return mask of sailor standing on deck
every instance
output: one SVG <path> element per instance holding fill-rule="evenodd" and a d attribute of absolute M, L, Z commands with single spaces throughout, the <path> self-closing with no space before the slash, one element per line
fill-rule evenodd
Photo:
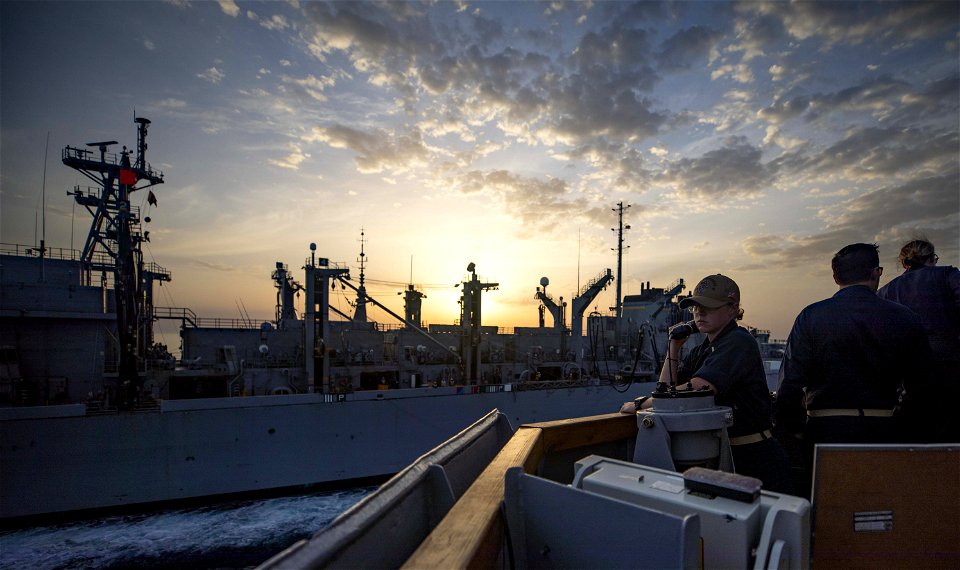
<path fill-rule="evenodd" d="M 743 316 L 738 285 L 728 277 L 717 274 L 703 278 L 695 288 L 693 296 L 680 300 L 680 307 L 692 309 L 697 330 L 707 338 L 681 360 L 679 356 L 683 345 L 689 337 L 671 334 L 667 355 L 659 380 L 668 385 L 675 378 L 677 387 L 696 390 L 709 389 L 715 393 L 715 404 L 732 408 L 734 421 L 728 432 L 734 464 L 737 473 L 761 479 L 766 490 L 795 494 L 786 453 L 771 433 L 771 401 L 757 341 L 747 330 L 736 323 Z M 626 403 L 620 412 L 631 413 Z"/>
<path fill-rule="evenodd" d="M 878 290 L 878 296 L 905 306 L 917 313 L 930 342 L 932 353 L 933 380 L 937 396 L 922 412 L 922 418 L 916 418 L 915 424 L 923 424 L 919 433 L 911 434 L 913 441 L 932 442 L 960 442 L 960 416 L 953 410 L 960 398 L 960 270 L 952 266 L 937 266 L 939 258 L 932 243 L 920 237 L 907 243 L 900 250 L 899 261 L 906 271 Z"/>
<path fill-rule="evenodd" d="M 904 306 L 879 298 L 876 293 L 882 271 L 876 245 L 860 243 L 845 246 L 832 259 L 833 279 L 840 288 L 833 297 L 807 306 L 797 317 L 788 339 L 782 366 L 777 398 L 774 408 L 778 434 L 803 438 L 808 482 L 814 447 L 818 443 L 888 443 L 902 440 L 902 427 L 894 416 L 902 389 L 919 399 L 926 394 L 931 351 L 918 315 Z"/>

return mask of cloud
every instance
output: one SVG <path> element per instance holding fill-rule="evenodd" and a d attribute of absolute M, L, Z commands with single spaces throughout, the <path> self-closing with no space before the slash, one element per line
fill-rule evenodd
<path fill-rule="evenodd" d="M 478 124 L 493 124 L 504 133 L 532 144 L 578 144 L 600 137 L 636 140 L 655 135 L 668 118 L 642 92 L 652 89 L 659 79 L 652 66 L 652 47 L 648 31 L 616 24 L 583 34 L 569 56 L 559 57 L 511 45 L 499 45 L 503 32 L 501 25 L 481 18 L 472 19 L 473 28 L 456 25 L 441 29 L 412 4 L 399 12 L 397 3 L 384 10 L 371 10 L 367 4 L 345 4 L 333 5 L 308 4 L 305 9 L 313 24 L 308 38 L 314 54 L 323 59 L 338 51 L 346 54 L 357 72 L 368 74 L 371 84 L 392 89 L 404 102 L 404 109 L 413 114 L 423 105 L 423 93 L 457 100 L 466 120 Z M 688 65 L 691 60 L 702 55 L 714 33 L 703 28 L 676 37 L 659 53 L 676 68 Z"/>
<path fill-rule="evenodd" d="M 148 38 L 144 38 L 143 41 L 144 48 L 152 52 L 157 50 L 155 43 L 152 40 Z"/>
<path fill-rule="evenodd" d="M 157 103 L 158 106 L 167 109 L 183 109 L 187 107 L 187 103 L 182 100 L 174 98 L 167 98 L 162 100 Z"/>
<path fill-rule="evenodd" d="M 801 138 L 790 137 L 785 135 L 776 125 L 772 124 L 767 126 L 763 142 L 764 145 L 776 145 L 785 150 L 794 150 L 799 149 L 806 145 L 807 141 Z"/>
<path fill-rule="evenodd" d="M 355 65 L 362 60 L 369 60 L 379 56 L 387 56 L 398 51 L 408 52 L 398 33 L 390 26 L 377 20 L 382 18 L 390 22 L 390 6 L 386 4 L 379 6 L 383 9 L 379 13 L 369 9 L 368 5 L 361 4 L 341 3 L 335 5 L 320 3 L 310 3 L 304 6 L 304 13 L 315 23 L 310 39 L 317 53 L 330 53 L 336 50 L 358 52 L 353 57 Z"/>
<path fill-rule="evenodd" d="M 311 133 L 303 138 L 308 142 L 322 142 L 334 148 L 345 148 L 357 153 L 355 160 L 359 173 L 377 173 L 384 172 L 403 173 L 415 167 L 426 165 L 429 160 L 431 153 L 423 141 L 419 129 L 413 128 L 402 134 L 397 134 L 379 129 L 367 132 L 339 124 L 324 127 L 314 127 Z"/>
<path fill-rule="evenodd" d="M 746 64 L 727 64 L 717 67 L 711 74 L 711 79 L 716 80 L 728 76 L 738 82 L 746 84 L 754 81 L 752 69 Z"/>
<path fill-rule="evenodd" d="M 237 268 L 231 265 L 212 262 L 205 261 L 197 259 L 190 259 L 188 263 L 199 267 L 220 272 L 234 272 Z"/>
<path fill-rule="evenodd" d="M 279 15 L 275 15 L 268 19 L 260 20 L 259 24 L 263 27 L 272 31 L 281 31 L 291 26 L 290 25 L 286 17 Z"/>
<path fill-rule="evenodd" d="M 307 158 L 311 155 L 305 153 L 301 150 L 300 146 L 295 143 L 290 143 L 287 145 L 290 152 L 287 156 L 281 159 L 269 159 L 269 163 L 279 167 L 294 170 L 299 170 L 299 165 Z"/>
<path fill-rule="evenodd" d="M 958 5 L 954 2 L 812 2 L 785 3 L 767 2 L 747 2 L 737 6 L 742 13 L 753 13 L 778 19 L 787 33 L 798 40 L 819 39 L 822 51 L 828 51 L 838 44 L 858 45 L 863 43 L 885 41 L 895 37 L 899 41 L 917 41 L 936 37 L 954 28 L 958 18 Z"/>
<path fill-rule="evenodd" d="M 779 99 L 774 101 L 772 105 L 759 110 L 757 113 L 760 118 L 775 124 L 780 124 L 800 116 L 810 107 L 811 103 L 810 98 L 806 96 L 798 96 L 788 99 Z"/>
<path fill-rule="evenodd" d="M 751 18 L 738 18 L 735 23 L 735 36 L 736 42 L 727 47 L 727 52 L 743 52 L 742 61 L 746 63 L 756 58 L 765 56 L 768 46 L 775 46 L 783 36 L 783 25 L 779 18 L 773 16 L 753 13 Z M 743 4 L 737 4 L 737 9 L 741 8 Z"/>
<path fill-rule="evenodd" d="M 285 86 L 289 86 L 289 90 L 304 97 L 304 95 L 316 101 L 323 102 L 328 99 L 324 94 L 325 88 L 335 85 L 335 79 L 331 77 L 324 77 L 318 78 L 312 75 L 309 75 L 303 78 L 296 78 L 285 75 L 281 75 L 281 80 Z"/>
<path fill-rule="evenodd" d="M 742 250 L 752 258 L 765 261 L 766 265 L 784 268 L 811 265 L 828 268 L 831 256 L 845 245 L 858 242 L 879 243 L 882 257 L 888 252 L 898 251 L 905 237 L 921 230 L 947 244 L 956 243 L 960 238 L 960 194 L 956 191 L 960 184 L 960 173 L 955 170 L 947 175 L 909 181 L 903 184 L 886 186 L 820 209 L 817 214 L 823 225 L 820 231 L 804 235 L 785 235 L 770 234 L 750 236 L 741 242 Z"/>
<path fill-rule="evenodd" d="M 656 181 L 673 187 L 679 199 L 697 201 L 699 205 L 722 207 L 731 201 L 756 197 L 772 186 L 776 179 L 776 169 L 761 162 L 761 149 L 752 145 L 743 137 L 731 137 L 725 141 L 725 145 L 721 148 L 709 151 L 698 158 L 683 158 L 669 163 L 661 173 L 656 176 Z"/>
<path fill-rule="evenodd" d="M 898 226 L 937 226 L 949 219 L 960 215 L 960 177 L 955 169 L 953 173 L 940 176 L 911 180 L 902 184 L 887 186 L 852 198 L 838 205 L 822 208 L 817 215 L 830 228 L 856 228 L 864 233 L 878 233 L 886 229 Z"/>
<path fill-rule="evenodd" d="M 884 76 L 864 82 L 836 92 L 818 97 L 812 101 L 813 107 L 807 114 L 807 120 L 815 120 L 820 116 L 828 113 L 866 111 L 881 117 L 889 113 L 894 105 L 893 101 L 905 95 L 911 90 L 909 84 L 903 81 L 896 80 L 888 76 Z"/>
<path fill-rule="evenodd" d="M 657 135 L 661 126 L 666 123 L 667 114 L 654 109 L 654 102 L 638 96 L 630 90 L 611 91 L 607 89 L 609 85 L 598 84 L 576 78 L 565 88 L 550 97 L 551 104 L 543 111 L 545 115 L 554 117 L 536 131 L 550 144 L 572 144 L 600 137 L 612 137 L 616 139 L 638 141 Z"/>
<path fill-rule="evenodd" d="M 724 36 L 721 32 L 704 26 L 695 26 L 679 31 L 662 43 L 656 57 L 659 71 L 675 71 L 691 69 L 694 64 L 707 57 L 709 52 L 716 42 Z"/>
<path fill-rule="evenodd" d="M 217 0 L 222 12 L 227 15 L 233 17 L 237 17 L 240 12 L 240 10 L 238 6 L 234 0 Z"/>
<path fill-rule="evenodd" d="M 786 154 L 775 161 L 783 172 L 820 181 L 835 179 L 845 179 L 862 182 L 890 178 L 923 177 L 935 173 L 952 171 L 957 165 L 957 157 L 960 150 L 960 134 L 955 130 L 919 127 L 910 128 L 865 126 L 861 127 L 851 127 L 845 137 L 824 148 L 820 152 L 794 155 Z"/>
<path fill-rule="evenodd" d="M 355 117 L 380 113 L 379 129 L 362 126 L 367 120 L 326 122 L 301 140 L 353 151 L 359 172 L 384 174 L 390 179 L 416 168 L 436 168 L 426 177 L 450 176 L 462 191 L 479 188 L 505 202 L 517 200 L 516 216 L 526 222 L 523 195 L 548 195 L 562 180 L 501 170 L 469 170 L 501 148 L 531 149 L 565 164 L 571 176 L 561 184 L 569 196 L 547 202 L 559 211 L 573 203 L 588 209 L 595 194 L 641 193 L 655 183 L 673 190 L 678 198 L 724 205 L 762 196 L 771 189 L 815 183 L 826 190 L 817 199 L 837 198 L 837 183 L 857 197 L 890 176 L 889 184 L 901 183 L 910 177 L 934 175 L 956 158 L 956 135 L 935 125 L 956 124 L 959 73 L 915 87 L 903 74 L 876 75 L 864 70 L 865 79 L 816 92 L 825 64 L 802 55 L 801 48 L 874 42 L 888 26 L 917 28 L 903 34 L 909 40 L 942 34 L 950 27 L 926 20 L 957 9 L 884 3 L 849 5 L 748 3 L 710 7 L 721 16 L 661 37 L 656 26 L 664 18 L 680 18 L 690 7 L 649 3 L 547 6 L 552 17 L 574 23 L 573 7 L 589 12 L 594 28 L 585 30 L 562 50 L 556 33 L 506 26 L 504 20 L 487 17 L 484 5 L 469 17 L 448 18 L 459 6 L 388 3 L 306 3 L 302 8 L 309 21 L 298 31 L 314 56 L 329 65 L 338 58 L 348 62 L 343 81 L 364 81 L 371 87 Z M 711 106 L 684 108 L 654 91 L 671 74 L 704 68 L 713 80 L 738 83 Z M 281 93 L 299 96 L 300 104 L 328 103 L 335 75 L 281 76 Z M 681 135 L 698 139 L 686 148 L 676 142 Z M 408 119 L 404 126 L 392 126 L 395 115 Z M 687 103 L 697 95 L 683 93 L 676 98 Z M 490 147 L 490 139 L 506 141 Z"/>
<path fill-rule="evenodd" d="M 205 71 L 201 73 L 196 74 L 195 76 L 215 84 L 219 84 L 221 80 L 225 77 L 225 74 L 214 66 Z"/>
<path fill-rule="evenodd" d="M 808 122 L 818 122 L 840 113 L 870 113 L 879 121 L 893 124 L 920 121 L 938 118 L 945 120 L 955 120 L 958 108 L 956 93 L 960 90 L 960 75 L 954 74 L 930 82 L 920 89 L 904 81 L 887 76 L 871 78 L 834 92 L 785 96 L 775 99 L 773 103 L 757 112 L 758 117 L 773 124 L 782 124 L 793 119 L 801 118 Z"/>
<path fill-rule="evenodd" d="M 557 153 L 556 157 L 568 160 L 584 161 L 593 170 L 583 176 L 583 183 L 597 191 L 644 192 L 652 177 L 651 171 L 645 168 L 645 160 L 641 150 L 631 145 L 606 141 L 599 141 L 582 145 L 562 153 Z"/>
<path fill-rule="evenodd" d="M 900 94 L 899 102 L 900 106 L 890 113 L 887 118 L 890 122 L 897 124 L 923 122 L 933 120 L 946 124 L 951 121 L 956 125 L 958 121 L 958 110 L 960 110 L 960 99 L 956 96 L 960 89 L 960 74 L 954 73 L 947 76 L 931 81 L 922 88 Z"/>
<path fill-rule="evenodd" d="M 650 153 L 660 158 L 666 157 L 670 152 L 666 149 L 658 146 L 654 146 L 650 148 Z"/>
<path fill-rule="evenodd" d="M 587 204 L 584 198 L 572 197 L 566 182 L 558 178 L 550 177 L 543 179 L 522 176 L 503 170 L 471 171 L 464 174 L 456 180 L 456 187 L 464 194 L 482 194 L 491 198 L 498 202 L 529 231 L 535 229 L 541 231 L 550 231 L 558 228 L 563 221 L 573 219 L 582 211 Z"/>

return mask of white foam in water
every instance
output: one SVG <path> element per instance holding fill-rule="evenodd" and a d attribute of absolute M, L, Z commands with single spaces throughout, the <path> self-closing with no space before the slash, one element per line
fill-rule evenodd
<path fill-rule="evenodd" d="M 199 508 L 166 511 L 141 515 L 117 516 L 66 524 L 36 527 L 0 533 L 0 569 L 102 568 L 188 567 L 243 568 L 256 566 L 296 541 L 311 536 L 376 487 L 365 488 L 255 501 L 243 501 Z"/>

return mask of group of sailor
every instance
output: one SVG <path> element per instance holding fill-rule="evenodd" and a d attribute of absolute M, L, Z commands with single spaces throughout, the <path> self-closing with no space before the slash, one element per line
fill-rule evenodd
<path fill-rule="evenodd" d="M 882 272 L 877 245 L 856 242 L 841 249 L 832 257 L 832 274 L 839 289 L 832 297 L 809 305 L 798 314 L 786 343 L 777 392 L 769 394 L 759 349 L 751 334 L 735 322 L 743 317 L 739 288 L 732 278 L 717 274 L 702 278 L 691 296 L 681 299 L 679 307 L 692 310 L 693 323 L 681 323 L 669 331 L 670 339 L 659 382 L 680 390 L 711 390 L 718 406 L 730 406 L 734 418 L 728 432 L 736 472 L 760 479 L 767 490 L 809 497 L 813 453 L 816 443 L 909 443 L 960 442 L 960 419 L 947 408 L 960 394 L 960 270 L 951 266 L 937 266 L 938 257 L 928 239 L 916 239 L 903 246 L 899 259 L 906 272 L 879 289 Z M 693 324 L 706 338 L 690 351 L 680 351 L 689 336 L 678 329 Z M 629 413 L 651 406 L 652 400 L 644 398 L 624 404 L 620 412 Z"/>

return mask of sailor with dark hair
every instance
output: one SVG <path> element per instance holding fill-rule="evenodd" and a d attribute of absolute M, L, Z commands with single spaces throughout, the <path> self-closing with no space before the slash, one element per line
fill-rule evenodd
<path fill-rule="evenodd" d="M 808 306 L 796 318 L 786 346 L 774 410 L 778 435 L 802 437 L 806 450 L 807 470 L 812 459 L 813 446 L 818 443 L 882 443 L 903 441 L 902 428 L 894 417 L 902 389 L 911 394 L 922 394 L 928 389 L 930 349 L 918 315 L 902 305 L 879 298 L 876 293 L 883 268 L 879 266 L 878 247 L 872 244 L 858 243 L 841 248 L 832 259 L 833 278 L 840 290 L 831 297 Z"/>
<path fill-rule="evenodd" d="M 906 271 L 878 290 L 879 297 L 904 305 L 918 314 L 931 345 L 934 369 L 933 380 L 938 398 L 930 402 L 935 406 L 933 413 L 926 409 L 923 417 L 927 424 L 916 437 L 919 441 L 960 442 L 960 417 L 951 409 L 960 398 L 960 270 L 952 266 L 937 266 L 938 258 L 933 244 L 922 236 L 905 244 L 900 251 L 899 261 Z"/>

